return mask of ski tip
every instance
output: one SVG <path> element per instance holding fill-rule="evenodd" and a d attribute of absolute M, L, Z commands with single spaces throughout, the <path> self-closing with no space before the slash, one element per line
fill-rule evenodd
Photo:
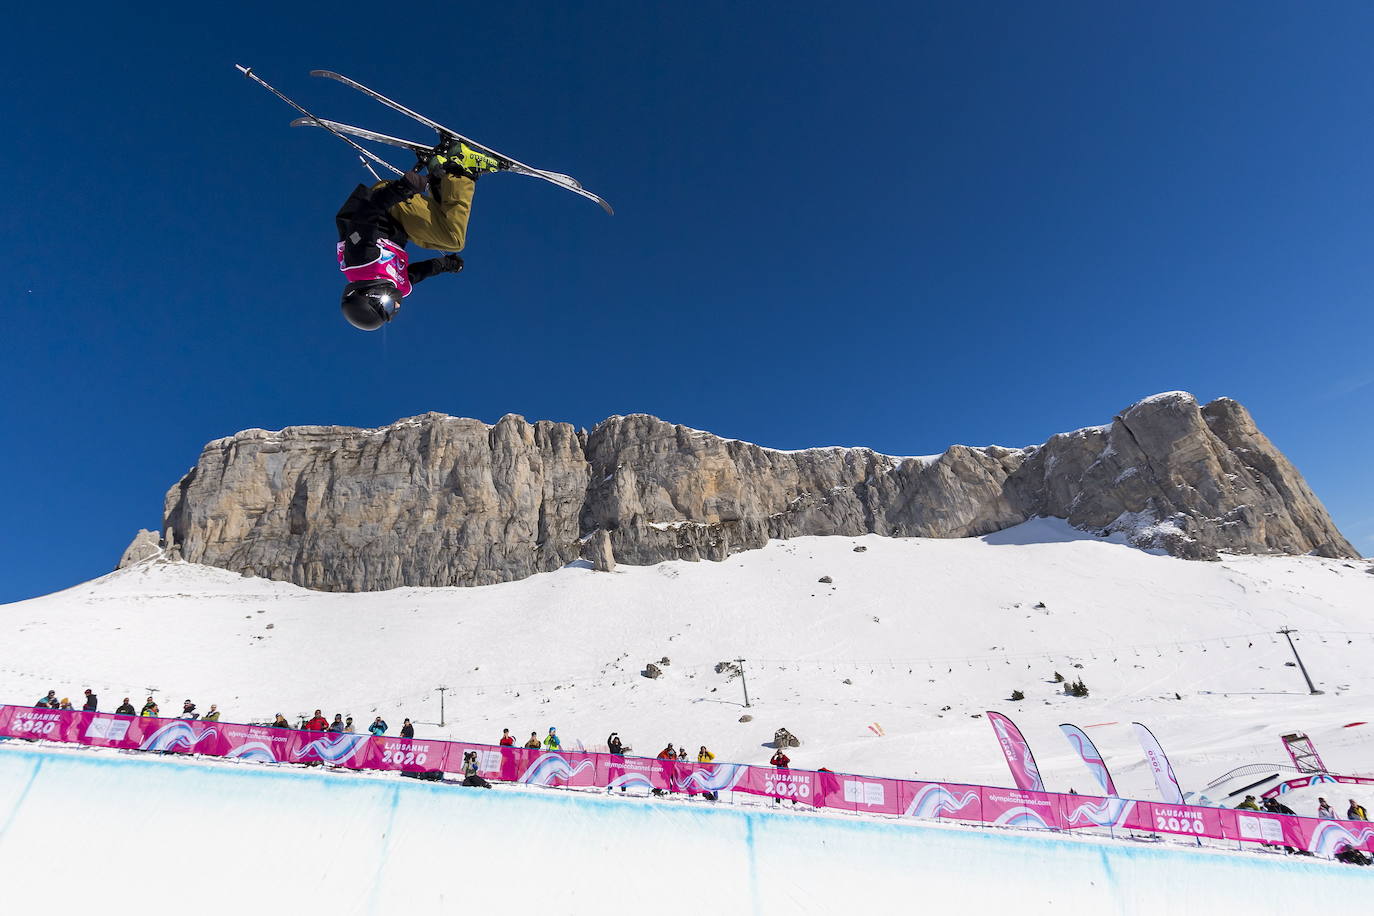
<path fill-rule="evenodd" d="M 331 70 L 319 69 L 309 71 L 309 75 L 315 77 L 321 77 L 335 79 L 339 78 L 339 74 Z"/>
<path fill-rule="evenodd" d="M 603 199 L 598 199 L 597 201 L 606 213 L 613 216 L 615 212 L 612 206 L 608 202 Z"/>

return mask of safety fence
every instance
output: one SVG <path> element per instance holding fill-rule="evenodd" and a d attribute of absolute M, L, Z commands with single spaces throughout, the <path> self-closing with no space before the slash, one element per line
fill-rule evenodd
<path fill-rule="evenodd" d="M 618 755 L 506 747 L 460 742 L 279 729 L 268 726 L 0 706 L 0 737 L 47 740 L 95 747 L 203 755 L 258 762 L 324 765 L 362 770 L 391 770 L 410 774 L 462 772 L 466 752 L 473 751 L 482 777 L 528 785 L 591 789 L 753 796 L 812 808 L 938 820 L 980 825 L 1075 832 L 1168 834 L 1205 840 L 1288 848 L 1330 858 L 1347 847 L 1374 853 L 1374 825 L 1365 822 L 1329 820 L 1231 809 L 1166 804 L 1132 799 L 1038 792 L 966 784 L 905 780 L 731 763 L 705 764 Z"/>

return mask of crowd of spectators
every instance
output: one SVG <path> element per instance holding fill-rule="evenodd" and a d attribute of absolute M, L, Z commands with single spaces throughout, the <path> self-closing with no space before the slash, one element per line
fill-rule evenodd
<path fill-rule="evenodd" d="M 324 717 L 320 708 L 309 718 L 302 717 L 298 729 L 330 733 L 351 734 L 356 732 L 353 718 L 337 712 L 330 721 Z M 1274 798 L 1265 798 L 1262 802 L 1253 795 L 1248 795 L 1236 808 L 1278 814 L 1296 815 L 1296 811 Z M 462 785 L 491 788 L 490 783 L 480 775 L 476 751 L 469 751 L 464 754 L 462 769 Z M 562 751 L 562 742 L 553 726 L 541 741 L 537 731 L 532 731 L 522 746 L 527 749 Z M 160 717 L 160 709 L 154 698 L 150 695 L 137 713 L 127 696 L 115 710 L 116 715 Z M 202 717 L 192 700 L 186 699 L 177 718 L 218 722 L 221 713 L 213 703 Z M 58 698 L 55 690 L 50 690 L 35 703 L 35 707 L 76 711 L 69 698 Z M 685 745 L 675 747 L 670 741 L 656 756 L 659 761 L 689 762 L 689 753 Z M 613 731 L 606 741 L 609 754 L 623 757 L 632 749 Z M 1345 820 L 1369 821 L 1367 810 L 1353 798 L 1348 800 Z M 777 769 L 789 769 L 791 760 L 783 748 L 778 748 L 768 762 Z M 1318 797 L 1316 816 L 1325 819 L 1337 819 L 1336 812 L 1324 797 Z M 83 693 L 82 711 L 98 712 L 98 696 L 88 687 Z M 380 715 L 367 728 L 368 733 L 375 737 L 385 736 L 390 726 Z M 696 755 L 696 762 L 706 764 L 713 762 L 716 756 L 703 744 Z M 410 718 L 405 718 L 399 733 L 400 738 L 414 738 L 415 731 Z M 498 742 L 500 747 L 514 747 L 517 739 L 505 728 Z M 284 715 L 277 713 L 269 726 L 284 729 L 294 728 Z M 1353 864 L 1370 864 L 1367 856 L 1361 861 L 1351 857 Z M 703 791 L 703 796 L 715 801 L 715 794 Z M 655 795 L 665 794 L 667 790 L 653 789 Z M 1348 850 L 1357 857 L 1358 850 Z"/>
<path fill-rule="evenodd" d="M 1296 815 L 1296 811 L 1274 798 L 1265 798 L 1262 802 L 1254 795 L 1246 795 L 1243 801 L 1236 806 L 1236 810 L 1250 810 L 1278 814 Z M 1368 816 L 1365 808 L 1352 798 L 1348 800 L 1349 805 L 1344 820 L 1368 821 Z M 1327 819 L 1338 819 L 1335 811 L 1324 797 L 1318 797 L 1316 817 Z"/>
<path fill-rule="evenodd" d="M 148 696 L 141 710 L 136 712 L 129 697 L 124 697 L 120 705 L 114 710 L 114 714 L 121 715 L 147 717 L 157 717 L 161 715 L 159 706 L 152 696 Z M 219 721 L 220 713 L 216 704 L 211 704 L 208 711 L 203 715 L 197 712 L 196 704 L 188 698 L 183 704 L 182 710 L 176 718 L 211 721 Z M 57 698 L 55 690 L 50 690 L 35 703 L 35 708 L 44 708 L 77 711 L 68 698 Z M 98 712 L 98 695 L 88 688 L 83 691 L 84 699 L 80 712 Z"/>

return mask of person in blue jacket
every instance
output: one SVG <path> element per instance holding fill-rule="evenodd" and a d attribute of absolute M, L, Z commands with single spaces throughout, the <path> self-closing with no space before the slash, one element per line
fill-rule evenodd
<path fill-rule="evenodd" d="M 369 732 L 374 736 L 380 736 L 386 733 L 388 726 L 386 722 L 378 715 L 369 727 Z"/>

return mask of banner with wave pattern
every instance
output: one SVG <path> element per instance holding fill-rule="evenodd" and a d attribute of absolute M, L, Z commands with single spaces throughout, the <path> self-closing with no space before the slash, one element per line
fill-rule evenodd
<path fill-rule="evenodd" d="M 538 786 L 714 794 L 739 793 L 770 798 L 779 804 L 1042 830 L 1122 830 L 1303 849 L 1328 858 L 1348 847 L 1374 852 L 1374 824 L 1135 800 L 950 783 L 929 782 L 729 763 L 702 764 L 595 753 L 570 753 L 466 743 L 276 729 L 259 725 L 120 716 L 0 705 L 0 738 L 51 741 L 87 746 L 223 757 L 249 763 L 448 773 L 461 773 L 465 753 L 475 752 L 480 773 L 489 778 Z M 1308 781 L 1354 781 L 1356 777 L 1307 777 Z"/>
<path fill-rule="evenodd" d="M 1089 736 L 1080 727 L 1068 723 L 1060 724 L 1061 731 L 1077 752 L 1105 795 L 1112 797 L 1118 794 L 1113 781 L 1104 760 Z"/>
<path fill-rule="evenodd" d="M 986 715 L 996 734 L 1017 787 L 1023 790 L 1043 792 L 1045 787 L 1029 745 L 1016 725 L 1006 716 L 993 711 L 987 711 Z"/>

